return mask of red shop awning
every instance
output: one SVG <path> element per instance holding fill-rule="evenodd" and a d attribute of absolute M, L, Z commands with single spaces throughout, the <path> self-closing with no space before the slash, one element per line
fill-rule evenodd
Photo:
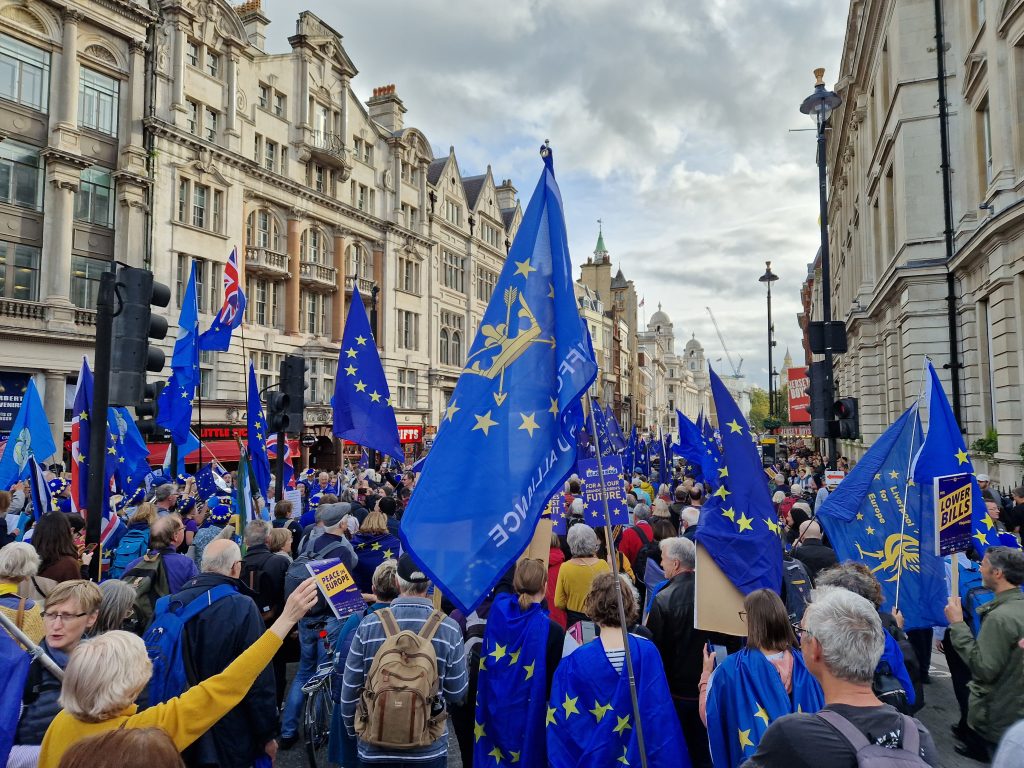
<path fill-rule="evenodd" d="M 211 440 L 203 443 L 202 452 L 203 464 L 207 463 L 214 458 L 221 463 L 237 463 L 240 457 L 238 443 L 234 440 Z M 148 445 L 150 450 L 149 458 L 150 464 L 154 466 L 159 466 L 163 464 L 171 443 L 153 443 Z M 200 460 L 200 450 L 196 449 L 185 458 L 185 464 L 198 465 Z M 294 458 L 300 455 L 300 444 L 298 440 L 288 440 L 291 454 Z"/>

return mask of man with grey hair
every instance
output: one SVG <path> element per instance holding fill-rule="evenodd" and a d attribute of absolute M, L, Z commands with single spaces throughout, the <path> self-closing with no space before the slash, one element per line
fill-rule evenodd
<path fill-rule="evenodd" d="M 355 720 L 360 699 L 376 654 L 391 633 L 385 630 L 384 621 L 390 619 L 400 631 L 420 632 L 435 612 L 432 602 L 427 596 L 430 584 L 429 578 L 409 554 L 405 553 L 399 559 L 397 567 L 399 597 L 393 600 L 387 609 L 370 613 L 363 619 L 355 631 L 346 662 L 340 701 L 342 720 L 350 737 L 356 737 Z M 468 684 L 468 678 L 462 632 L 452 618 L 444 617 L 436 627 L 431 639 L 436 657 L 439 691 L 449 709 L 465 700 Z M 357 740 L 359 759 L 366 765 L 396 766 L 403 765 L 442 766 L 446 764 L 448 737 L 446 726 L 445 732 L 430 746 L 407 749 L 390 749 L 369 744 L 361 739 Z M 401 743 L 409 734 L 383 734 L 394 743 Z M 381 618 L 386 612 L 390 614 L 385 620 Z"/>
<path fill-rule="evenodd" d="M 980 565 L 983 586 L 994 592 L 994 598 L 976 609 L 982 623 L 977 639 L 965 620 L 959 597 L 950 598 L 944 612 L 950 624 L 950 641 L 971 672 L 969 687 L 968 716 L 965 747 L 955 746 L 957 753 L 976 759 L 988 761 L 1006 730 L 1024 715 L 1024 650 L 1019 644 L 1024 635 L 1024 594 L 1019 587 L 1024 581 L 1024 552 L 1004 546 L 989 546 Z"/>
<path fill-rule="evenodd" d="M 707 732 L 699 713 L 699 683 L 702 671 L 704 646 L 709 642 L 725 644 L 725 640 L 694 627 L 696 550 L 694 542 L 682 537 L 669 537 L 660 542 L 662 568 L 667 581 L 655 595 L 647 621 L 647 626 L 661 655 L 670 691 L 687 745 L 691 764 L 694 768 L 711 766 Z"/>
<path fill-rule="evenodd" d="M 158 516 L 162 517 L 174 512 L 179 494 L 176 486 L 170 483 L 166 483 L 156 487 L 153 491 L 153 502 L 157 510 Z"/>
<path fill-rule="evenodd" d="M 189 685 L 195 685 L 221 672 L 264 634 L 265 626 L 251 592 L 239 579 L 242 567 L 242 556 L 238 545 L 229 539 L 217 539 L 206 546 L 202 559 L 202 573 L 189 581 L 181 590 L 170 598 L 170 609 L 179 609 L 198 599 L 208 603 L 198 615 L 186 624 L 184 630 L 189 662 L 186 666 Z M 230 768 L 246 768 L 263 754 L 272 758 L 276 755 L 277 715 L 274 670 L 269 666 L 263 670 L 241 702 L 182 754 L 189 767 L 223 766 Z M 218 600 L 210 591 L 224 587 L 217 592 L 229 592 Z"/>
<path fill-rule="evenodd" d="M 764 733 L 754 755 L 743 764 L 743 768 L 766 768 L 782 765 L 792 768 L 818 768 L 825 763 L 831 768 L 856 768 L 858 750 L 880 748 L 911 751 L 927 765 L 938 766 L 939 762 L 934 742 L 928 730 L 917 720 L 878 700 L 872 690 L 873 676 L 885 646 L 881 621 L 875 606 L 863 597 L 841 588 L 828 587 L 814 590 L 811 604 L 807 606 L 802 620 L 801 649 L 807 668 L 821 684 L 826 706 L 817 714 L 798 713 L 784 716 L 772 723 Z"/>

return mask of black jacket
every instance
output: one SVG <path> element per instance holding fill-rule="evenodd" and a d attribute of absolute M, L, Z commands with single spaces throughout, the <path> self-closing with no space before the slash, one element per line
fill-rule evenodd
<path fill-rule="evenodd" d="M 239 581 L 216 573 L 204 573 L 189 581 L 174 597 L 187 604 L 194 599 L 202 599 L 209 590 L 221 584 L 231 584 L 239 588 L 239 594 L 226 597 L 207 607 L 186 626 L 189 673 L 198 682 L 220 673 L 263 634 L 265 627 L 251 592 Z M 269 665 L 257 678 L 251 689 L 237 706 L 230 711 L 184 753 L 185 762 L 191 768 L 216 765 L 222 768 L 248 768 L 264 750 L 266 743 L 275 738 L 278 732 L 278 715 L 273 667 Z"/>
<path fill-rule="evenodd" d="M 61 683 L 37 660 L 32 660 L 25 684 L 22 701 L 23 707 L 18 721 L 14 743 L 21 745 L 40 745 L 46 731 L 61 708 L 58 701 L 61 691 Z M 67 665 L 68 657 L 62 653 L 51 651 L 44 640 L 39 644 L 44 652 L 63 669 Z"/>
<path fill-rule="evenodd" d="M 714 638 L 712 634 L 694 627 L 695 576 L 692 571 L 676 575 L 657 593 L 647 621 L 647 627 L 653 635 L 653 640 L 661 655 L 670 691 L 673 697 L 697 700 L 703 661 L 703 647 Z"/>
<path fill-rule="evenodd" d="M 821 571 L 838 564 L 838 559 L 833 549 L 824 544 L 820 539 L 804 539 L 800 545 L 794 547 L 791 554 L 805 565 L 813 582 Z"/>
<path fill-rule="evenodd" d="M 273 617 L 279 616 L 285 601 L 284 586 L 285 576 L 290 564 L 287 557 L 269 551 L 266 545 L 257 545 L 248 548 L 243 561 L 241 580 L 244 584 L 257 594 L 257 604 L 260 611 L 272 610 Z"/>

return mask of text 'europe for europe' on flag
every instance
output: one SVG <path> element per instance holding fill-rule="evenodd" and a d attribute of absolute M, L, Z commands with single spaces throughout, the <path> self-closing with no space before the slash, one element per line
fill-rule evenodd
<path fill-rule="evenodd" d="M 403 520 L 402 535 L 405 546 L 445 594 L 467 613 L 475 608 L 530 541 L 544 507 L 575 465 L 577 445 L 574 434 L 581 424 L 582 410 L 572 407 L 595 379 L 597 368 L 593 350 L 576 301 L 561 198 L 554 174 L 550 149 L 542 148 L 545 165 L 482 321 Z M 488 499 L 486 507 L 452 503 L 457 498 Z"/>

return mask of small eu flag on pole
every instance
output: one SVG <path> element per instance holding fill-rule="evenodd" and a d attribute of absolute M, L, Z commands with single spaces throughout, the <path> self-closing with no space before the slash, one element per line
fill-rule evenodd
<path fill-rule="evenodd" d="M 0 464 L 0 489 L 7 489 L 17 481 L 29 478 L 29 456 L 43 462 L 57 452 L 44 410 L 33 380 L 30 378 L 19 410 L 12 427 Z"/>
<path fill-rule="evenodd" d="M 529 543 L 546 503 L 566 479 L 576 461 L 576 431 L 582 422 L 582 410 L 573 407 L 595 379 L 597 367 L 587 328 L 579 317 L 560 194 L 555 179 L 550 148 L 542 147 L 544 167 L 448 407 L 402 522 L 403 543 L 435 583 L 466 613 L 473 610 Z M 491 502 L 483 507 L 451 504 L 453 498 L 489 498 Z"/>
<path fill-rule="evenodd" d="M 171 361 L 172 375 L 159 397 L 157 423 L 171 431 L 174 444 L 184 446 L 189 440 L 193 398 L 200 381 L 198 333 L 198 312 L 195 261 L 193 261 L 189 279 L 184 293 L 178 324 L 178 332 Z"/>

